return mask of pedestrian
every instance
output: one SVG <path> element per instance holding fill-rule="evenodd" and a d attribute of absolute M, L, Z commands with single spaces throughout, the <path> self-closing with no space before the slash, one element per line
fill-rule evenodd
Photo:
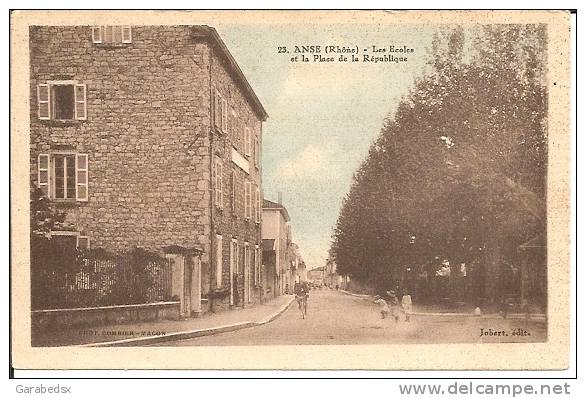
<path fill-rule="evenodd" d="M 512 306 L 510 302 L 506 296 L 502 295 L 499 302 L 499 312 L 503 319 L 506 319 L 508 315 L 509 311 Z"/>
<path fill-rule="evenodd" d="M 410 316 L 412 312 L 412 301 L 410 293 L 408 289 L 404 289 L 403 294 L 401 301 L 402 308 L 405 315 L 405 320 L 406 322 L 410 322 Z"/>
<path fill-rule="evenodd" d="M 378 304 L 380 309 L 381 319 L 385 319 L 390 313 L 390 310 L 388 305 L 386 301 L 381 297 L 377 295 L 375 298 L 374 303 Z"/>
<path fill-rule="evenodd" d="M 395 319 L 395 323 L 399 321 L 399 303 L 398 299 L 394 290 L 390 290 L 386 292 L 386 300 L 389 306 L 391 316 Z"/>

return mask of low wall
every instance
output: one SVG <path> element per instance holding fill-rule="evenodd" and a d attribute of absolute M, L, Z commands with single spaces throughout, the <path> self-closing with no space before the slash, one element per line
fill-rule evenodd
<path fill-rule="evenodd" d="M 153 321 L 163 319 L 171 319 L 175 320 L 180 318 L 180 302 L 164 302 L 145 304 L 113 306 L 84 308 L 62 309 L 40 310 L 31 311 L 31 326 L 34 331 L 39 331 L 69 327 L 90 326 L 116 324 L 130 322 Z"/>

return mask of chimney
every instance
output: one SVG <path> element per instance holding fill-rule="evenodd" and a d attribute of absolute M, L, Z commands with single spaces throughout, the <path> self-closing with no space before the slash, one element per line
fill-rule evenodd
<path fill-rule="evenodd" d="M 278 193 L 278 204 L 282 205 L 282 193 L 280 190 Z"/>

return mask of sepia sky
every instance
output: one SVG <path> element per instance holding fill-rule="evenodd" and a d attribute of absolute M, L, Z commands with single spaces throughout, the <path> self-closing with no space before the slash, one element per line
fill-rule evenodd
<path fill-rule="evenodd" d="M 270 117 L 263 126 L 263 189 L 266 198 L 276 202 L 279 190 L 283 195 L 283 202 L 291 217 L 293 240 L 299 245 L 301 254 L 309 268 L 325 265 L 332 234 L 343 198 L 349 189 L 352 176 L 365 156 L 371 143 L 378 135 L 384 120 L 410 88 L 415 77 L 424 72 L 426 48 L 430 47 L 434 30 L 428 25 L 350 25 L 346 24 L 326 25 L 255 25 L 217 24 L 215 26 L 263 104 Z M 277 54 L 277 46 L 286 46 L 291 53 L 295 45 L 331 45 L 367 47 L 407 46 L 415 49 L 407 63 L 293 63 L 289 60 L 293 54 Z"/>

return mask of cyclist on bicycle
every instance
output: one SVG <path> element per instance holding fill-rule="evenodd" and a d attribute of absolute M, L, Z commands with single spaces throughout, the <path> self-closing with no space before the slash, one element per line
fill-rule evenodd
<path fill-rule="evenodd" d="M 294 286 L 294 292 L 300 311 L 302 311 L 304 318 L 307 311 L 307 302 L 309 294 L 309 290 L 306 284 L 302 283 L 296 282 Z M 303 309 L 302 307 L 303 304 Z"/>

